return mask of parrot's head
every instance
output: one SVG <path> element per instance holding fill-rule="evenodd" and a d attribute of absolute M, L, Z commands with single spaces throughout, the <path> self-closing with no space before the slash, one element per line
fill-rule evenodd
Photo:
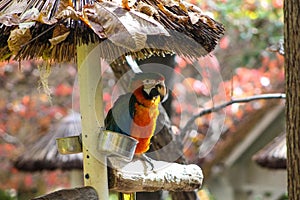
<path fill-rule="evenodd" d="M 167 89 L 165 85 L 165 80 L 164 76 L 158 73 L 154 73 L 148 72 L 146 73 L 139 73 L 135 74 L 134 78 L 132 79 L 131 86 L 132 89 L 142 88 L 144 96 L 148 99 L 152 99 L 158 97 L 159 95 L 161 102 L 167 101 L 165 100 L 168 98 L 168 94 Z"/>

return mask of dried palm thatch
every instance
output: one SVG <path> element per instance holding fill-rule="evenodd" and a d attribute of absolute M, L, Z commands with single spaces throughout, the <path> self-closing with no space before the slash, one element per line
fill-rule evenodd
<path fill-rule="evenodd" d="M 160 55 L 166 53 L 174 53 L 191 57 L 199 57 L 205 55 L 213 50 L 224 31 L 223 25 L 217 22 L 205 14 L 197 7 L 180 0 L 133 0 L 129 2 L 125 0 L 46 0 L 42 1 L 38 0 L 1 0 L 0 5 L 0 60 L 8 59 L 15 55 L 15 59 L 30 59 L 34 57 L 41 57 L 45 59 L 62 62 L 76 60 L 76 46 L 82 44 L 97 43 L 101 42 L 102 50 L 100 57 L 110 60 L 128 54 L 132 54 L 135 58 L 142 59 L 153 54 Z"/>
<path fill-rule="evenodd" d="M 269 168 L 272 169 L 286 169 L 287 152 L 286 143 L 286 134 L 282 134 L 274 139 L 274 140 L 265 147 L 255 154 L 252 159 L 258 164 L 263 167 Z"/>
<path fill-rule="evenodd" d="M 81 132 L 81 128 L 80 121 L 81 123 L 81 118 L 79 113 L 71 113 L 60 121 L 57 125 L 52 128 L 49 133 L 39 140 L 25 151 L 15 162 L 14 164 L 17 169 L 24 171 L 32 171 L 51 170 L 60 169 L 65 170 L 78 169 L 82 169 L 82 154 L 61 155 L 57 150 L 56 142 L 56 138 L 66 137 L 70 136 L 77 135 Z"/>

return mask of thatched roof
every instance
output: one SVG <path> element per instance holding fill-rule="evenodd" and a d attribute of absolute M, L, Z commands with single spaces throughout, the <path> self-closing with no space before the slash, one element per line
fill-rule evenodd
<path fill-rule="evenodd" d="M 197 57 L 205 55 L 214 49 L 218 41 L 224 32 L 223 26 L 205 14 L 197 7 L 180 0 L 133 0 L 127 4 L 127 0 L 100 1 L 90 0 L 49 0 L 45 1 L 35 0 L 1 0 L 0 5 L 0 60 L 8 59 L 15 55 L 15 59 L 29 59 L 35 57 L 40 57 L 60 62 L 65 61 L 76 61 L 76 45 L 102 42 L 101 57 L 111 60 L 127 54 L 132 54 L 135 58 L 142 59 L 153 54 L 159 55 L 172 52 L 191 57 Z"/>
<path fill-rule="evenodd" d="M 283 134 L 277 137 L 266 146 L 254 155 L 252 159 L 258 164 L 263 167 L 264 167 L 272 169 L 286 169 L 287 154 L 286 141 L 286 134 Z"/>
<path fill-rule="evenodd" d="M 14 164 L 17 169 L 25 171 L 55 170 L 56 169 L 68 170 L 75 169 L 82 169 L 82 154 L 77 154 L 63 155 L 59 154 L 56 144 L 56 138 L 66 137 L 75 135 L 79 135 L 81 132 L 81 121 L 80 114 L 74 112 L 68 115 L 61 120 L 57 125 L 53 127 L 48 134 L 43 137 L 34 144 L 27 149 L 25 151 L 16 161 Z"/>

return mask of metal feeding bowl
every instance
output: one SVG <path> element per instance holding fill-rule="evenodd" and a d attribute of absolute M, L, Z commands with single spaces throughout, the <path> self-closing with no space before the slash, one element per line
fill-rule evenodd
<path fill-rule="evenodd" d="M 98 150 L 108 155 L 112 155 L 117 156 L 127 161 L 131 161 L 134 155 L 135 150 L 138 142 L 137 140 L 129 136 L 107 130 L 103 130 L 99 135 L 99 137 Z"/>
<path fill-rule="evenodd" d="M 99 134 L 99 139 L 97 144 L 98 146 L 97 150 L 107 156 L 116 156 L 126 161 L 131 161 L 134 155 L 135 150 L 138 142 L 137 140 L 129 136 L 115 132 L 110 131 L 106 130 L 102 130 Z M 57 138 L 56 140 L 57 146 L 57 148 L 60 154 L 70 154 L 81 153 L 82 151 L 82 146 L 81 135 L 77 136 L 73 136 L 61 138 Z"/>
<path fill-rule="evenodd" d="M 81 153 L 82 151 L 82 145 L 80 136 L 69 136 L 71 137 L 57 138 L 56 140 L 57 148 L 60 154 L 68 154 Z"/>

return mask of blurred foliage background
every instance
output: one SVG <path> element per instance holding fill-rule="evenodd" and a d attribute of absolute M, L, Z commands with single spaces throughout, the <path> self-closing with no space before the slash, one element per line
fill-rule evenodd
<path fill-rule="evenodd" d="M 194 1 L 205 11 L 206 11 L 224 24 L 226 29 L 225 35 L 220 42 L 220 50 L 216 50 L 216 55 L 222 66 L 223 78 L 230 77 L 233 69 L 240 67 L 256 68 L 260 68 L 265 57 L 274 57 L 274 54 L 266 50 L 268 47 L 277 43 L 283 39 L 283 0 L 264 0 L 260 1 L 256 0 L 229 0 L 203 1 Z"/>

